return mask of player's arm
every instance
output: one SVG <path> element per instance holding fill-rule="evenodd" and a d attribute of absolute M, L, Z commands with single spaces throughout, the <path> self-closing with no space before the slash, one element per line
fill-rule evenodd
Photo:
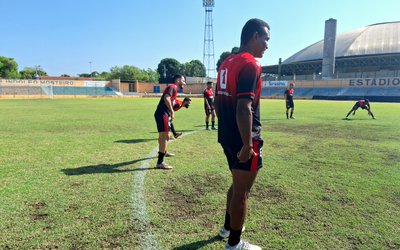
<path fill-rule="evenodd" d="M 238 154 L 238 158 L 240 162 L 247 162 L 254 153 L 253 149 L 252 140 L 252 126 L 253 118 L 252 105 L 256 90 L 259 78 L 258 73 L 258 69 L 256 65 L 252 63 L 248 63 L 242 70 L 239 74 L 238 78 L 237 93 L 236 116 L 236 121 L 243 144 L 242 148 Z"/>
<path fill-rule="evenodd" d="M 173 121 L 174 117 L 174 112 L 172 103 L 171 98 L 171 96 L 167 94 L 166 94 L 164 98 L 165 103 L 170 112 L 171 116 L 171 121 Z"/>
<path fill-rule="evenodd" d="M 236 115 L 236 119 L 237 125 L 239 130 L 243 145 L 238 157 L 241 162 L 246 162 L 250 158 L 253 153 L 252 136 L 252 122 L 253 118 L 252 111 L 252 100 L 247 98 L 241 98 L 237 100 Z"/>

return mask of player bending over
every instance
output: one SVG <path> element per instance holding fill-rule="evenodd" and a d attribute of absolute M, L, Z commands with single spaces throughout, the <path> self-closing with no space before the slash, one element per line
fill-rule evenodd
<path fill-rule="evenodd" d="M 368 111 L 368 115 L 372 116 L 373 119 L 376 119 L 371 111 L 371 106 L 368 99 L 364 99 L 366 100 L 360 100 L 355 103 L 351 110 L 350 110 L 345 118 L 346 119 L 348 119 L 348 117 L 352 112 L 354 116 L 356 111 L 356 110 L 361 107 L 362 109 L 366 109 Z"/>

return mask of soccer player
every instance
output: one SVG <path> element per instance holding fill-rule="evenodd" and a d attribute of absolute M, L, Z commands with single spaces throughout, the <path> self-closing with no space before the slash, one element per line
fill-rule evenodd
<path fill-rule="evenodd" d="M 286 116 L 288 120 L 289 118 L 289 109 L 291 109 L 290 114 L 290 119 L 296 119 L 293 117 L 294 107 L 293 96 L 294 92 L 294 88 L 295 84 L 294 83 L 290 83 L 288 88 L 285 90 L 284 95 L 286 106 Z"/>
<path fill-rule="evenodd" d="M 182 88 L 186 85 L 185 80 L 185 76 L 178 74 L 173 77 L 173 83 L 168 85 L 164 91 L 154 114 L 159 134 L 158 142 L 159 146 L 158 158 L 156 168 L 161 169 L 172 169 L 173 167 L 163 161 L 165 156 L 173 156 L 174 154 L 167 152 L 167 148 L 169 139 L 169 134 L 170 124 L 174 119 L 174 110 L 173 105 L 177 99 L 178 88 Z M 191 101 L 184 101 L 181 106 L 189 105 Z"/>
<path fill-rule="evenodd" d="M 257 175 L 258 171 L 262 166 L 262 160 L 261 156 L 263 141 L 261 137 L 260 106 L 260 96 L 262 85 L 261 75 L 262 71 L 260 63 L 254 58 L 261 58 L 268 47 L 268 43 L 270 36 L 269 25 L 261 19 L 250 19 L 244 26 L 241 33 L 241 43 L 239 53 L 229 56 L 219 68 L 215 97 L 215 107 L 219 123 L 218 134 L 218 141 L 221 145 L 226 156 L 232 178 L 232 184 L 227 193 L 226 215 L 224 225 L 218 234 L 222 237 L 230 237 L 224 249 L 262 249 L 256 245 L 252 245 L 241 239 L 247 208 L 249 194 Z"/>
<path fill-rule="evenodd" d="M 212 130 L 216 130 L 215 123 L 215 118 L 216 116 L 214 106 L 214 94 L 212 90 L 213 84 L 213 82 L 209 81 L 208 83 L 207 81 L 207 86 L 206 88 L 203 92 L 204 98 L 204 107 L 206 116 L 205 120 L 206 126 L 206 130 L 210 130 L 209 125 L 209 120 L 211 114 L 211 120 L 212 124 L 211 128 Z"/>
<path fill-rule="evenodd" d="M 366 100 L 360 100 L 356 102 L 352 108 L 348 113 L 344 119 L 348 119 L 348 117 L 353 111 L 353 115 L 355 115 L 356 110 L 361 107 L 362 109 L 366 109 L 368 111 L 368 115 L 372 116 L 373 119 L 376 119 L 371 111 L 371 104 L 370 104 L 368 99 L 364 99 Z"/>

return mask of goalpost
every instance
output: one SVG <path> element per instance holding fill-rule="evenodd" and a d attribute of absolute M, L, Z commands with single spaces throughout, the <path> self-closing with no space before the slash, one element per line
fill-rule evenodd
<path fill-rule="evenodd" d="M 46 94 L 50 99 L 53 99 L 54 98 L 53 85 L 51 83 L 47 84 L 42 84 L 41 82 L 40 86 L 42 90 L 42 93 Z"/>

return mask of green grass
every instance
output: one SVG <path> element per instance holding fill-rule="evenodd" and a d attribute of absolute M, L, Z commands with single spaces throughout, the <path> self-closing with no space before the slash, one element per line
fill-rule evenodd
<path fill-rule="evenodd" d="M 215 236 L 223 222 L 225 195 L 231 181 L 225 158 L 217 141 L 217 132 L 203 130 L 204 116 L 201 99 L 194 99 L 190 109 L 177 112 L 175 126 L 178 131 L 183 131 L 189 134 L 171 143 L 169 147 L 177 156 L 166 160 L 175 167 L 172 171 L 149 170 L 143 167 L 146 162 L 153 166 L 156 160 L 146 158 L 157 146 L 157 136 L 153 113 L 158 99 L 145 98 L 141 99 L 76 99 L 54 100 L 0 100 L 0 249 L 143 249 L 144 233 L 152 234 L 163 249 L 220 249 L 226 244 Z M 348 121 L 342 120 L 354 102 L 296 101 L 295 121 L 285 119 L 283 100 L 262 100 L 261 112 L 264 138 L 263 165 L 252 192 L 244 237 L 266 249 L 400 249 L 400 243 L 400 127 L 399 104 L 372 103 L 372 109 L 378 120 L 373 120 L 361 109 Z M 144 232 L 133 210 L 132 197 L 134 176 L 145 173 L 144 183 L 148 221 Z"/>

